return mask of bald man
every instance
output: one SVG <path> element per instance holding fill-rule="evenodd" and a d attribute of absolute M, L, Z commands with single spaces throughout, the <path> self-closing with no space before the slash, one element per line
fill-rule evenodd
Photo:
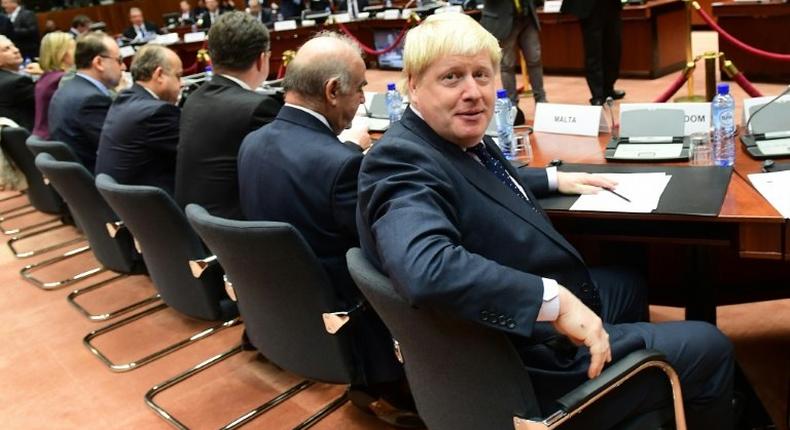
<path fill-rule="evenodd" d="M 289 66 L 285 76 L 286 103 L 274 121 L 246 137 L 239 152 L 239 177 L 241 205 L 246 219 L 287 222 L 297 228 L 318 257 L 329 278 L 336 297 L 348 310 L 364 300 L 349 275 L 344 257 L 347 250 L 359 244 L 355 220 L 357 176 L 363 156 L 361 150 L 371 142 L 364 128 L 351 133 L 356 144 L 341 141 L 337 136 L 349 127 L 359 105 L 364 102 L 365 65 L 358 47 L 347 38 L 333 33 L 321 33 L 303 45 Z M 396 362 L 387 330 L 371 308 L 352 316 L 353 323 L 343 330 L 349 330 L 354 347 L 358 379 L 353 385 L 355 394 L 370 394 L 364 400 L 352 395 L 355 404 L 368 409 L 372 400 L 382 396 L 395 406 L 409 407 L 409 396 L 397 391 L 403 378 L 401 366 Z M 404 412 L 399 415 L 386 417 L 387 423 L 399 425 L 420 424 L 416 415 Z"/>

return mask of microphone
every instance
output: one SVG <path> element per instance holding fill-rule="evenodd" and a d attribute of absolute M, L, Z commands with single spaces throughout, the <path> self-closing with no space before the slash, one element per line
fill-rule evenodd
<path fill-rule="evenodd" d="M 610 119 L 610 129 L 612 136 L 615 140 L 619 140 L 619 130 L 615 134 L 615 124 L 613 111 L 613 107 L 614 101 L 613 97 L 610 96 L 606 98 L 604 105 L 608 108 Z"/>
<path fill-rule="evenodd" d="M 788 85 L 781 93 L 772 99 L 768 102 L 759 107 L 755 112 L 749 115 L 749 118 L 745 126 L 745 131 L 747 135 L 752 135 L 750 127 L 751 122 L 756 115 L 765 108 L 775 102 L 780 98 L 790 92 L 790 85 Z M 755 140 L 758 137 L 767 138 L 771 138 L 773 137 L 768 136 L 772 133 L 762 133 L 754 136 Z M 785 132 L 773 132 L 776 133 L 782 133 L 782 135 L 774 137 L 773 138 L 782 137 L 784 137 Z"/>

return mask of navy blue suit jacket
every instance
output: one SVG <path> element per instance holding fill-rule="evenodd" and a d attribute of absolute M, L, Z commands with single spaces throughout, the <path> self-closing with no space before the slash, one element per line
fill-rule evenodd
<path fill-rule="evenodd" d="M 100 140 L 95 172 L 108 174 L 121 183 L 135 185 L 149 185 L 161 188 L 170 194 L 174 193 L 176 154 L 179 136 L 180 109 L 172 104 L 157 99 L 136 83 L 133 87 L 120 93 L 110 108 L 105 121 Z"/>
<path fill-rule="evenodd" d="M 364 300 L 349 274 L 345 260 L 346 250 L 359 245 L 355 217 L 357 198 L 357 177 L 363 156 L 359 147 L 345 144 L 323 123 L 308 113 L 285 105 L 273 122 L 250 134 L 244 141 L 239 153 L 239 179 L 241 206 L 247 219 L 286 222 L 296 227 L 314 251 L 330 279 L 338 302 L 349 307 Z M 369 310 L 354 316 L 352 341 L 359 344 L 355 352 L 359 383 L 387 382 L 401 378 L 401 366 L 394 360 L 390 336 L 384 325 L 373 312 Z"/>
<path fill-rule="evenodd" d="M 49 124 L 50 136 L 52 140 L 62 141 L 71 146 L 83 164 L 90 172 L 94 172 L 97 151 L 101 133 L 105 118 L 112 102 L 111 97 L 105 94 L 91 82 L 77 74 L 73 79 L 63 82 L 61 86 L 55 93 L 50 103 L 49 114 Z"/>
<path fill-rule="evenodd" d="M 0 68 L 0 117 L 9 117 L 27 130 L 32 131 L 34 123 L 35 109 L 34 84 L 30 77 L 6 70 Z"/>
<path fill-rule="evenodd" d="M 211 81 L 205 83 L 187 98 L 182 111 L 176 171 L 176 201 L 183 207 L 190 203 L 198 203 L 214 215 L 234 219 L 243 219 L 239 198 L 237 166 L 238 151 L 243 139 L 251 132 L 272 121 L 283 104 L 279 99 L 244 89 L 236 83 L 220 75 L 215 75 Z"/>

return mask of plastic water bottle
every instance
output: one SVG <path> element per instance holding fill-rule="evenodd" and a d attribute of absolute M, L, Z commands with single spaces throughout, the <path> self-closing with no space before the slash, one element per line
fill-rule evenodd
<path fill-rule="evenodd" d="M 204 69 L 204 73 L 206 78 L 206 81 L 210 81 L 212 79 L 213 75 L 213 67 L 209 64 L 210 65 L 206 65 Z"/>
<path fill-rule="evenodd" d="M 399 121 L 403 112 L 403 101 L 402 97 L 398 91 L 395 83 L 387 83 L 386 103 L 390 124 Z"/>
<path fill-rule="evenodd" d="M 729 85 L 726 83 L 720 83 L 717 87 L 717 94 L 713 99 L 711 103 L 712 112 L 711 117 L 713 129 L 712 138 L 713 154 L 714 164 L 718 166 L 733 166 L 735 158 L 735 120 L 734 109 L 735 105 L 733 97 L 729 94 Z"/>
<path fill-rule="evenodd" d="M 24 58 L 23 62 L 20 65 L 18 70 L 19 74 L 29 76 L 29 74 L 27 70 L 28 65 L 32 62 L 30 58 Z"/>
<path fill-rule="evenodd" d="M 494 112 L 497 129 L 499 146 L 506 158 L 511 159 L 515 158 L 514 143 L 514 135 L 511 117 L 511 103 L 509 98 L 505 89 L 498 89 Z"/>

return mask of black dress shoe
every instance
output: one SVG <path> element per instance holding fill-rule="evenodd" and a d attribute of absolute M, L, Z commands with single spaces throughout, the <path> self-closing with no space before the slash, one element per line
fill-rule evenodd
<path fill-rule="evenodd" d="M 374 416 L 381 421 L 398 428 L 419 429 L 425 429 L 425 425 L 422 420 L 414 410 L 402 409 L 392 405 L 390 402 L 374 394 L 367 392 L 365 388 L 357 387 L 349 387 L 347 394 L 351 403 L 363 411 Z"/>
<path fill-rule="evenodd" d="M 616 89 L 614 89 L 610 95 L 614 100 L 619 100 L 624 98 L 626 94 L 625 91 Z"/>
<path fill-rule="evenodd" d="M 517 106 L 516 116 L 514 121 L 514 125 L 518 126 L 519 125 L 524 125 L 526 122 L 525 115 L 523 111 L 518 107 Z"/>
<path fill-rule="evenodd" d="M 596 106 L 601 106 L 604 104 L 605 100 L 602 98 L 601 98 L 594 97 L 589 100 L 591 105 Z"/>

